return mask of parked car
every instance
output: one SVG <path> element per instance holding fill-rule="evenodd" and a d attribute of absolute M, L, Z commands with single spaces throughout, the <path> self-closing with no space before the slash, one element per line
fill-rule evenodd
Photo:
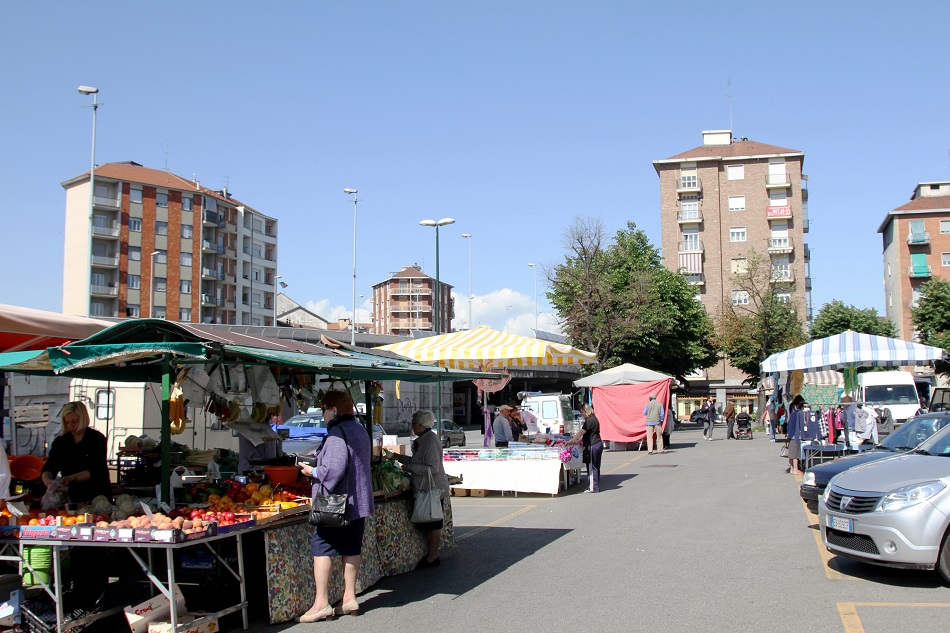
<path fill-rule="evenodd" d="M 272 425 L 273 430 L 284 439 L 319 438 L 325 437 L 327 433 L 326 425 L 322 413 L 318 412 L 316 413 L 307 413 L 295 415 L 282 423 L 278 425 Z"/>
<path fill-rule="evenodd" d="M 271 425 L 278 434 L 283 435 L 281 429 L 285 429 L 289 435 L 282 443 L 282 448 L 285 454 L 306 455 L 313 455 L 320 447 L 327 433 L 326 427 L 321 413 L 308 412 L 291 418 L 281 425 Z M 380 443 L 385 432 L 382 426 L 378 424 L 373 424 L 373 441 Z M 318 418 L 320 426 L 315 426 L 316 420 L 298 420 L 298 418 Z M 365 417 L 357 413 L 357 419 L 365 426 Z"/>
<path fill-rule="evenodd" d="M 833 553 L 867 563 L 897 568 L 937 570 L 946 582 L 950 582 L 950 484 L 950 426 L 945 426 L 912 451 L 849 469 L 833 477 L 819 501 L 819 524 L 824 545 Z"/>
<path fill-rule="evenodd" d="M 454 446 L 464 447 L 466 444 L 466 439 L 465 432 L 452 420 L 443 418 L 441 421 L 442 429 L 441 435 L 443 448 Z"/>
<path fill-rule="evenodd" d="M 706 422 L 706 414 L 702 413 L 698 408 L 691 411 L 689 419 L 690 423 L 702 425 Z"/>
<path fill-rule="evenodd" d="M 913 417 L 886 437 L 871 450 L 817 465 L 805 471 L 800 489 L 800 495 L 813 512 L 818 511 L 818 500 L 832 477 L 850 468 L 914 449 L 922 442 L 944 427 L 950 424 L 950 412 L 945 411 L 941 413 L 926 414 Z"/>

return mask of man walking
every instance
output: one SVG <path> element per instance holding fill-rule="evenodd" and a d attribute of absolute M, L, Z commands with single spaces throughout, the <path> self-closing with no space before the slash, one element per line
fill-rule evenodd
<path fill-rule="evenodd" d="M 508 447 L 509 443 L 513 438 L 512 433 L 510 415 L 511 407 L 508 405 L 502 405 L 499 409 L 497 414 L 493 421 L 492 428 L 495 439 L 495 446 L 501 448 Z"/>
<path fill-rule="evenodd" d="M 717 415 L 715 397 L 710 396 L 704 404 L 701 410 L 706 416 L 704 430 L 704 436 L 707 441 L 712 441 L 713 431 Z"/>
<path fill-rule="evenodd" d="M 735 401 L 729 401 L 723 413 L 723 417 L 727 424 L 727 432 L 726 439 L 735 439 L 734 428 L 736 414 Z"/>
<path fill-rule="evenodd" d="M 644 406 L 643 413 L 646 417 L 646 431 L 648 450 L 648 454 L 654 454 L 654 433 L 656 433 L 656 439 L 659 453 L 665 453 L 661 425 L 664 415 L 664 408 L 662 404 L 657 401 L 655 394 L 650 394 L 648 403 Z"/>

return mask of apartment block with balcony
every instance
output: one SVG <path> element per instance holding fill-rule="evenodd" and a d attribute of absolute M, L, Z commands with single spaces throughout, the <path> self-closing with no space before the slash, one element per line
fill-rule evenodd
<path fill-rule="evenodd" d="M 373 285 L 373 334 L 408 335 L 412 330 L 421 331 L 435 331 L 435 280 L 422 272 L 418 265 L 405 266 L 386 280 Z M 446 333 L 451 331 L 451 321 L 454 316 L 454 301 L 451 296 L 452 286 L 440 280 L 440 301 L 439 332 Z"/>
<path fill-rule="evenodd" d="M 703 131 L 703 145 L 654 163 L 660 182 L 660 204 L 663 256 L 667 267 L 684 273 L 696 289 L 697 297 L 712 316 L 724 302 L 742 306 L 750 301 L 745 292 L 733 287 L 733 275 L 745 270 L 750 250 L 760 253 L 770 267 L 771 279 L 781 297 L 797 302 L 805 316 L 810 304 L 809 250 L 803 239 L 808 231 L 808 208 L 807 177 L 802 174 L 804 154 L 800 151 L 732 137 L 730 130 Z M 740 389 L 744 374 L 724 363 L 696 374 L 691 382 L 701 389 Z"/>
<path fill-rule="evenodd" d="M 909 202 L 890 211 L 877 230 L 883 237 L 885 316 L 896 326 L 898 338 L 912 340 L 915 335 L 910 313 L 921 296 L 921 286 L 932 279 L 937 278 L 950 281 L 950 181 L 920 182 L 914 189 Z"/>
<path fill-rule="evenodd" d="M 213 191 L 170 172 L 152 169 L 131 161 L 105 164 L 96 168 L 94 201 L 90 223 L 89 172 L 62 183 L 66 193 L 66 235 L 64 247 L 63 309 L 65 313 L 105 317 L 154 317 L 186 322 L 269 325 L 273 323 L 277 244 L 277 222 L 232 198 L 227 190 Z M 239 248 L 246 232 L 244 225 L 251 226 L 248 253 Z M 247 270 L 248 280 L 240 277 Z M 247 306 L 240 300 L 247 295 Z"/>

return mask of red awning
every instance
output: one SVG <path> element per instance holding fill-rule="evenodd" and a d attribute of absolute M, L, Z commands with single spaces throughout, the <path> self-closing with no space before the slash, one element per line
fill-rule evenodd
<path fill-rule="evenodd" d="M 113 324 L 111 322 L 15 306 L 0 304 L 0 352 L 5 352 L 43 349 L 73 341 L 83 339 Z"/>

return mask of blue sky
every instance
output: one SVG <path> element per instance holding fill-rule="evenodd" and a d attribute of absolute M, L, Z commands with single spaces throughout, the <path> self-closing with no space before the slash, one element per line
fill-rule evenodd
<path fill-rule="evenodd" d="M 456 224 L 441 229 L 441 278 L 457 290 L 457 328 L 467 324 L 469 244 L 460 233 L 471 233 L 475 321 L 525 334 L 534 324 L 534 270 L 527 263 L 552 264 L 563 258 L 561 235 L 577 214 L 600 217 L 611 234 L 631 220 L 660 243 L 658 179 L 651 163 L 702 144 L 701 130 L 729 128 L 731 106 L 734 135 L 803 151 L 809 177 L 814 309 L 833 299 L 884 311 L 880 238 L 876 230 L 887 211 L 906 202 L 918 182 L 950 179 L 950 76 L 947 72 L 949 3 L 926 1 L 887 6 L 854 2 L 584 2 L 538 1 L 408 2 L 1 3 L 0 44 L 4 81 L 0 144 L 0 302 L 58 311 L 61 307 L 64 191 L 59 184 L 89 167 L 91 114 L 75 87 L 84 84 L 100 88 L 97 163 L 131 160 L 230 190 L 235 197 L 280 220 L 279 267 L 290 296 L 332 319 L 347 314 L 352 302 L 353 204 L 342 188 L 359 188 L 357 293 L 369 296 L 371 285 L 412 262 L 434 275 L 434 232 L 417 224 L 422 219 L 456 218 Z M 542 271 L 537 272 L 541 328 L 552 328 Z"/>

